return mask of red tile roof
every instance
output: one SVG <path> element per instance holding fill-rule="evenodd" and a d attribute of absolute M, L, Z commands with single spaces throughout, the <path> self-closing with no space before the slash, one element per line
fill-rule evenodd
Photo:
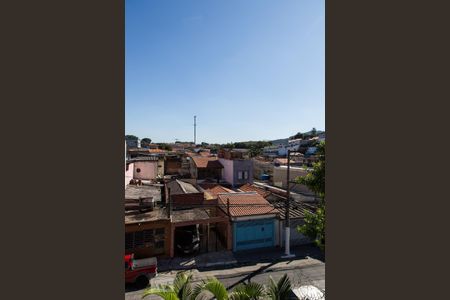
<path fill-rule="evenodd" d="M 250 193 L 239 193 L 219 194 L 218 197 L 219 204 L 224 211 L 226 212 L 228 208 L 227 207 L 228 199 L 230 204 L 230 214 L 232 217 L 247 216 L 256 215 L 273 214 L 277 214 L 278 210 L 259 194 L 255 192 Z"/>
<path fill-rule="evenodd" d="M 223 168 L 223 165 L 214 157 L 208 157 L 192 156 L 192 160 L 193 160 L 197 168 Z"/>
<path fill-rule="evenodd" d="M 252 185 L 247 183 L 238 189 L 244 192 L 255 192 L 259 194 L 260 195 L 265 198 L 266 197 L 270 195 L 272 193 L 269 191 L 267 191 L 263 189 Z"/>
<path fill-rule="evenodd" d="M 217 197 L 219 193 L 233 193 L 235 192 L 231 190 L 220 185 L 217 185 L 211 188 L 206 189 L 205 191 L 212 195 L 212 196 Z"/>

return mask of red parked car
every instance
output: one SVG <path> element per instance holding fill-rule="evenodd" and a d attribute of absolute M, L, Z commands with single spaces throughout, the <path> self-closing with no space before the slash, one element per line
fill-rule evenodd
<path fill-rule="evenodd" d="M 135 259 L 133 254 L 129 254 L 124 256 L 125 262 L 125 283 L 135 283 L 139 285 L 144 287 L 148 285 L 150 279 L 157 275 L 157 259 L 154 257 L 149 258 Z"/>

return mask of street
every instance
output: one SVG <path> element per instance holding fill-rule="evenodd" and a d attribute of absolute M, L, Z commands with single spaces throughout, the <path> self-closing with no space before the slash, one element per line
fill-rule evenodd
<path fill-rule="evenodd" d="M 270 275 L 275 281 L 287 273 L 291 281 L 293 287 L 298 287 L 302 285 L 313 285 L 325 292 L 325 263 L 317 259 L 309 257 L 300 257 L 287 261 L 258 263 L 254 265 L 240 266 L 232 268 L 202 271 L 195 269 L 191 270 L 193 277 L 194 284 L 203 279 L 213 276 L 218 279 L 230 290 L 240 283 L 252 281 L 264 284 L 268 283 Z M 152 286 L 160 284 L 170 284 L 173 280 L 177 271 L 172 271 L 168 272 L 162 272 L 150 281 Z M 129 300 L 140 299 L 144 290 L 133 290 L 132 286 L 126 287 L 125 299 Z M 153 296 L 147 299 L 156 299 L 159 297 Z"/>

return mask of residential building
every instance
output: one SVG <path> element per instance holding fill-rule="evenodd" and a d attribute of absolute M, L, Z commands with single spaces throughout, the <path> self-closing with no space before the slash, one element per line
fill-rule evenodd
<path fill-rule="evenodd" d="M 192 183 L 187 182 L 187 180 L 180 180 L 172 180 L 166 183 L 167 193 L 166 191 L 167 198 L 166 202 L 170 201 L 170 205 L 172 209 L 186 209 L 191 208 L 198 207 L 204 204 L 204 193 Z"/>
<path fill-rule="evenodd" d="M 273 173 L 273 165 L 272 161 L 254 158 L 253 160 L 252 158 L 253 164 L 253 178 L 256 179 L 262 179 L 262 175 L 267 175 L 271 176 Z"/>
<path fill-rule="evenodd" d="M 215 157 L 205 157 L 197 155 L 192 155 L 189 157 L 190 163 L 190 169 L 191 177 L 200 180 L 210 179 L 218 181 L 222 178 L 222 171 L 224 167 L 219 160 Z"/>
<path fill-rule="evenodd" d="M 128 160 L 129 168 L 133 168 L 133 179 L 140 180 L 154 181 L 160 174 L 161 176 L 159 169 L 161 169 L 160 164 L 160 159 L 155 156 L 146 156 L 144 157 L 139 157 Z"/>
<path fill-rule="evenodd" d="M 220 150 L 218 155 L 220 163 L 223 165 L 223 179 L 229 183 L 234 187 L 239 186 L 246 183 L 253 183 L 253 161 L 250 159 L 243 159 L 243 152 L 230 150 Z"/>
<path fill-rule="evenodd" d="M 158 204 L 161 202 L 161 187 L 158 185 L 128 185 L 125 191 L 125 254 L 134 253 L 140 256 L 170 256 L 171 244 L 170 232 L 171 226 L 169 214 L 164 208 L 160 208 Z M 134 202 L 138 207 L 130 208 Z"/>
<path fill-rule="evenodd" d="M 132 138 L 126 138 L 125 141 L 127 145 L 128 150 L 129 149 L 134 148 L 140 148 L 140 139 L 136 138 L 138 139 Z"/>
<path fill-rule="evenodd" d="M 277 240 L 276 219 L 279 212 L 269 202 L 256 192 L 250 192 L 248 193 L 234 193 L 218 194 L 218 203 L 222 213 L 231 219 L 231 231 L 228 237 L 233 250 L 236 251 L 277 246 Z"/>
<path fill-rule="evenodd" d="M 274 166 L 274 169 L 272 181 L 274 186 L 279 187 L 286 189 L 287 187 L 287 165 L 281 165 L 279 166 Z M 298 177 L 302 177 L 308 175 L 308 170 L 303 167 L 296 167 L 292 166 L 290 169 L 290 180 L 293 181 Z M 305 185 L 297 184 L 291 184 L 291 190 L 302 193 L 306 193 L 310 194 L 312 193 Z"/>
<path fill-rule="evenodd" d="M 301 200 L 291 199 L 290 204 L 289 216 L 290 218 L 290 240 L 292 246 L 311 243 L 311 240 L 302 234 L 296 228 L 304 224 L 305 211 L 314 212 L 317 207 L 317 202 L 314 197 L 306 197 L 302 196 Z M 276 241 L 280 246 L 284 245 L 285 237 L 285 224 L 286 214 L 285 216 L 286 208 L 286 193 L 284 192 L 277 191 L 277 189 L 269 188 L 264 189 L 258 186 L 247 184 L 239 188 L 240 191 L 249 192 L 253 191 L 258 193 L 277 209 L 279 213 L 275 228 L 276 228 L 278 240 Z"/>

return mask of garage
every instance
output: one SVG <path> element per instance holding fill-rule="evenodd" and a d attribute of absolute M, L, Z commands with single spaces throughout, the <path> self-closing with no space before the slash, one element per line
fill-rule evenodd
<path fill-rule="evenodd" d="M 233 223 L 234 231 L 233 247 L 234 251 L 268 247 L 271 247 L 275 245 L 275 240 L 274 219 L 260 219 L 256 220 L 251 220 L 235 222 Z"/>

